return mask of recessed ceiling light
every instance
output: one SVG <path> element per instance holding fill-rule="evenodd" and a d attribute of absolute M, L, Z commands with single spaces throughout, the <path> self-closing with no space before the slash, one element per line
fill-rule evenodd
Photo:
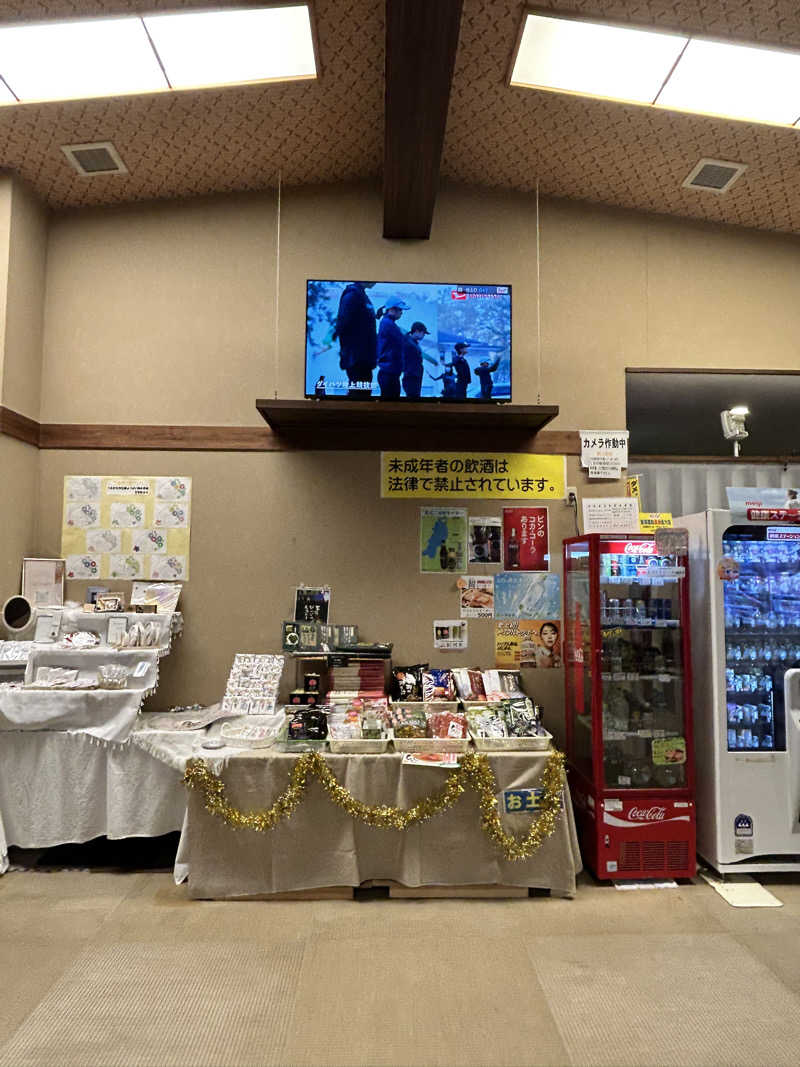
<path fill-rule="evenodd" d="M 570 17 L 526 13 L 510 80 L 511 85 L 562 91 L 737 120 L 800 127 L 800 51 L 710 40 L 691 36 L 587 21 Z"/>
<path fill-rule="evenodd" d="M 527 14 L 511 77 L 511 85 L 560 90 L 643 103 L 652 103 L 688 40 L 688 36 L 626 28 L 572 19 Z"/>
<path fill-rule="evenodd" d="M 0 29 L 0 73 L 19 101 L 70 99 L 154 91 L 168 87 L 140 18 L 119 18 L 8 26 Z"/>
<path fill-rule="evenodd" d="M 148 16 L 143 19 L 172 87 L 183 88 L 212 84 L 226 84 L 283 79 L 316 77 L 316 66 L 308 6 L 302 5 Z"/>
<path fill-rule="evenodd" d="M 659 107 L 732 117 L 776 124 L 793 124 L 800 115 L 800 54 L 774 49 L 694 39 L 689 43 L 682 57 L 657 100 Z"/>

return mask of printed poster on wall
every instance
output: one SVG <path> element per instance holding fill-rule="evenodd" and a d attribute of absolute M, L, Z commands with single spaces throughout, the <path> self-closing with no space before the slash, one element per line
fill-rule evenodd
<path fill-rule="evenodd" d="M 468 564 L 502 564 L 502 521 L 499 516 L 491 517 L 470 516 L 468 521 L 469 525 L 468 532 L 469 539 L 468 554 Z"/>
<path fill-rule="evenodd" d="M 420 511 L 420 569 L 422 573 L 443 573 L 462 570 L 466 568 L 467 526 L 467 510 L 462 508 L 450 508 L 422 507 Z"/>
<path fill-rule="evenodd" d="M 547 669 L 561 666 L 561 623 L 559 618 L 530 620 L 524 619 L 499 621 L 495 623 L 495 661 L 497 667 L 511 669 L 526 668 Z"/>
<path fill-rule="evenodd" d="M 527 453 L 465 452 L 381 452 L 381 497 L 386 498 L 446 498 L 563 500 L 566 492 L 566 456 Z"/>
<path fill-rule="evenodd" d="M 514 507 L 503 509 L 503 540 L 505 564 L 506 570 L 543 571 L 549 570 L 549 546 L 548 513 L 547 507 Z"/>
<path fill-rule="evenodd" d="M 561 582 L 560 575 L 556 573 L 537 573 L 504 572 L 494 575 L 494 616 L 499 619 L 548 619 L 559 618 L 561 614 Z"/>
<path fill-rule="evenodd" d="M 68 475 L 64 480 L 61 552 L 66 562 L 66 578 L 71 579 L 118 579 L 172 581 L 187 581 L 189 576 L 191 497 L 191 478 L 179 476 L 148 477 L 88 476 Z"/>
<path fill-rule="evenodd" d="M 492 618 L 494 614 L 494 580 L 492 576 L 474 576 L 466 575 L 460 577 L 457 583 L 459 593 L 461 618 Z"/>

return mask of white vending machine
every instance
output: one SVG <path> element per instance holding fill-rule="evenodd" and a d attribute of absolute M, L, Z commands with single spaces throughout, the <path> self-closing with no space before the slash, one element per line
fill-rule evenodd
<path fill-rule="evenodd" d="M 723 509 L 676 518 L 676 525 L 689 529 L 693 701 L 695 730 L 697 853 L 720 873 L 782 871 L 800 871 L 800 525 L 739 520 Z"/>

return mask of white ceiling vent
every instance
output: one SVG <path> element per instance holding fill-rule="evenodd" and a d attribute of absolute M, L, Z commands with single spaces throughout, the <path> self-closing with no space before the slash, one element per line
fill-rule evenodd
<path fill-rule="evenodd" d="M 682 183 L 683 187 L 721 194 L 725 193 L 747 168 L 746 164 L 704 158 L 699 161 Z"/>
<path fill-rule="evenodd" d="M 62 146 L 60 147 L 71 164 L 80 175 L 90 177 L 112 174 L 128 174 L 128 171 L 119 154 L 111 142 L 90 143 Z"/>

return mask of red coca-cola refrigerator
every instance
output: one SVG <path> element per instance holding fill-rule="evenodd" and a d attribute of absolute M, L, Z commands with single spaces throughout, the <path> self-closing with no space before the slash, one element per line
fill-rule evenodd
<path fill-rule="evenodd" d="M 568 776 L 584 861 L 599 879 L 688 878 L 695 874 L 695 822 L 687 555 L 658 550 L 654 538 L 633 534 L 591 534 L 564 541 L 564 647 Z"/>

